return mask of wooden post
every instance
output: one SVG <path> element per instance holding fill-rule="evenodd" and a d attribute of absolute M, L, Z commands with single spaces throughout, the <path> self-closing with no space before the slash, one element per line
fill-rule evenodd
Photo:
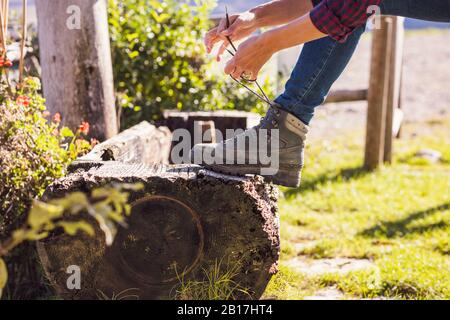
<path fill-rule="evenodd" d="M 39 40 L 43 87 L 48 109 L 52 113 L 61 112 L 63 124 L 75 129 L 83 121 L 88 121 L 91 125 L 91 136 L 101 140 L 114 136 L 118 129 L 115 106 L 112 65 L 111 59 L 107 15 L 107 0 L 60 0 L 56 1 L 36 0 L 39 31 Z"/>
<path fill-rule="evenodd" d="M 403 73 L 404 65 L 403 58 L 401 63 L 400 82 L 400 88 L 398 104 L 398 110 L 404 114 L 403 107 L 404 98 L 403 81 Z M 397 139 L 400 139 L 402 135 L 402 133 L 403 121 L 402 121 L 399 126 L 396 136 Z"/>
<path fill-rule="evenodd" d="M 373 41 L 371 69 L 371 74 L 368 95 L 367 125 L 365 155 L 365 167 L 368 169 L 375 169 L 383 163 L 384 157 L 384 153 L 386 121 L 386 115 L 388 96 L 389 81 L 390 59 L 388 58 L 392 49 L 392 43 L 390 35 L 393 28 L 393 22 L 392 17 L 382 17 L 381 28 L 373 31 Z"/>
<path fill-rule="evenodd" d="M 385 137 L 384 154 L 383 158 L 384 162 L 391 163 L 392 159 L 392 147 L 394 134 L 393 132 L 395 111 L 399 106 L 401 86 L 402 59 L 403 55 L 404 33 L 403 25 L 405 19 L 401 17 L 392 17 L 392 29 L 389 35 L 389 41 L 392 47 L 389 53 L 389 71 L 388 69 L 389 82 L 387 96 L 386 116 Z"/>
<path fill-rule="evenodd" d="M 326 99 L 325 103 L 337 103 L 342 102 L 361 101 L 365 101 L 367 100 L 368 90 L 366 89 L 361 89 L 357 90 L 335 90 L 330 92 Z"/>

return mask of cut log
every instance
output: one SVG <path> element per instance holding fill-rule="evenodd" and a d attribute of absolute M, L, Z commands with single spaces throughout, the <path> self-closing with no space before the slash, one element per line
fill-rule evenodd
<path fill-rule="evenodd" d="M 42 77 L 43 89 L 47 107 L 52 114 L 59 112 L 62 116 L 62 124 L 75 130 L 82 121 L 88 121 L 91 125 L 90 135 L 100 140 L 105 140 L 117 134 L 118 128 L 115 104 L 111 55 L 108 27 L 107 0 L 60 0 L 56 1 L 36 0 L 38 23 L 40 60 L 42 69 Z"/>
<path fill-rule="evenodd" d="M 98 145 L 96 145 L 90 153 L 80 158 L 71 165 L 71 170 L 84 166 L 103 161 L 119 161 L 123 163 L 160 164 L 168 164 L 169 160 L 171 144 L 171 131 L 166 127 L 156 127 L 145 121 L 141 123 Z"/>
<path fill-rule="evenodd" d="M 197 166 L 150 166 L 109 161 L 84 169 L 80 168 L 70 175 L 54 183 L 46 192 L 45 199 L 61 197 L 70 192 L 80 190 L 85 191 L 112 182 L 143 183 L 146 189 L 130 194 L 132 212 L 128 220 L 128 228 L 120 228 L 112 246 L 106 246 L 104 236 L 97 227 L 95 238 L 80 234 L 74 237 L 62 234 L 54 234 L 46 240 L 38 244 L 38 251 L 46 273 L 58 294 L 64 299 L 95 299 L 101 296 L 111 297 L 129 289 L 141 299 L 170 299 L 176 297 L 177 288 L 182 284 L 187 288 L 192 281 L 205 281 L 206 274 L 217 265 L 221 265 L 220 274 L 232 269 L 236 275 L 232 279 L 248 292 L 235 291 L 235 298 L 256 299 L 262 295 L 272 275 L 276 272 L 279 253 L 279 226 L 276 202 L 278 189 L 265 183 L 262 177 L 235 177 L 214 173 Z M 70 275 L 65 272 L 70 265 L 79 266 L 81 271 L 81 290 L 68 290 L 66 283 Z"/>

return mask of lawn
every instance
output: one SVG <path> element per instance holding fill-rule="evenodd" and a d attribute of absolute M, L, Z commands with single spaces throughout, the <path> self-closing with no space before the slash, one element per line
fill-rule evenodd
<path fill-rule="evenodd" d="M 318 292 L 329 290 L 337 294 L 339 299 L 379 298 L 410 299 L 450 299 L 450 140 L 450 121 L 437 120 L 424 123 L 414 123 L 405 126 L 402 139 L 395 141 L 394 162 L 374 172 L 362 171 L 364 132 L 340 135 L 333 140 L 310 141 L 302 185 L 299 189 L 283 189 L 279 206 L 280 210 L 282 246 L 280 271 L 272 280 L 265 294 L 265 298 L 286 299 L 300 299 L 317 296 Z M 434 164 L 414 156 L 417 151 L 426 148 L 433 149 L 442 153 L 441 161 Z M 323 268 L 316 273 L 314 266 L 342 260 L 344 265 L 351 262 L 364 262 L 363 268 Z"/>

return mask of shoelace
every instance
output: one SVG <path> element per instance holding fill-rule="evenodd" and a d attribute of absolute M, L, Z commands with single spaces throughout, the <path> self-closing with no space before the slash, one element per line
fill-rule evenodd
<path fill-rule="evenodd" d="M 278 128 L 279 124 L 278 123 L 278 117 L 280 116 L 280 112 L 277 108 L 272 105 L 271 105 L 265 117 L 262 117 L 260 121 L 260 125 L 265 125 L 269 124 L 273 126 L 274 128 Z M 272 115 L 273 113 L 274 115 L 274 116 Z"/>
<path fill-rule="evenodd" d="M 257 79 L 253 80 L 245 79 L 241 77 L 244 81 L 255 83 L 261 93 L 261 94 L 258 93 L 243 82 L 237 79 L 230 75 L 231 78 L 237 83 L 246 89 L 254 95 L 259 99 L 265 103 L 266 103 L 271 107 L 273 107 L 273 105 L 261 86 L 258 82 Z M 228 53 L 234 57 L 237 52 L 237 48 L 236 47 L 231 40 L 230 36 L 226 36 L 227 41 L 228 41 L 232 48 L 233 48 L 234 52 L 228 49 L 226 49 Z M 230 26 L 230 21 L 227 6 L 226 9 L 226 24 L 227 30 Z"/>

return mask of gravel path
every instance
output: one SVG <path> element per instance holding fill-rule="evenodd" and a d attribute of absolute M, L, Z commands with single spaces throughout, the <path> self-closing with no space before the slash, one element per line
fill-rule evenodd
<path fill-rule="evenodd" d="M 404 103 L 405 119 L 409 122 L 450 117 L 450 30 L 434 31 L 419 31 L 407 32 L 405 40 L 404 67 Z M 328 104 L 320 107 L 312 124 L 312 136 L 319 137 L 328 136 L 328 133 L 335 134 L 336 130 L 351 130 L 365 128 L 367 102 L 352 102 L 350 103 Z M 369 79 L 371 36 L 364 36 L 352 60 L 343 75 L 334 85 L 333 89 L 359 89 L 367 87 Z"/>

